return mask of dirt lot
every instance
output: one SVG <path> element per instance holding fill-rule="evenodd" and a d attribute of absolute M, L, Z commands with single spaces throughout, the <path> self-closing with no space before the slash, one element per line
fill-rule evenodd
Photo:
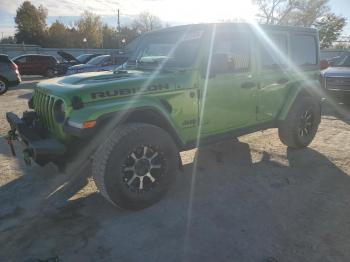
<path fill-rule="evenodd" d="M 320 129 L 310 148 L 303 150 L 291 150 L 282 145 L 275 130 L 269 130 L 241 137 L 237 140 L 182 153 L 185 166 L 171 191 L 161 202 L 150 208 L 137 212 L 122 211 L 113 207 L 102 198 L 91 181 L 77 193 L 60 195 L 62 186 L 69 180 L 70 174 L 60 173 L 53 164 L 42 168 L 36 166 L 26 167 L 21 159 L 12 158 L 4 140 L 0 138 L 0 261 L 271 261 L 350 261 L 350 112 L 342 107 L 338 112 L 329 107 L 324 112 Z M 37 79 L 32 78 L 0 98 L 0 137 L 4 136 L 8 128 L 4 118 L 4 111 L 14 111 L 20 114 L 26 107 L 26 102 Z M 194 158 L 197 164 L 194 168 Z"/>

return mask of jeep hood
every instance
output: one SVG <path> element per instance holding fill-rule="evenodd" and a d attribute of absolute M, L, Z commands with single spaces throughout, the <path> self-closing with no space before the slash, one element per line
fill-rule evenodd
<path fill-rule="evenodd" d="M 46 93 L 69 100 L 74 96 L 80 97 L 84 103 L 93 102 L 108 99 L 115 99 L 119 97 L 131 96 L 140 93 L 154 93 L 179 88 L 176 84 L 175 79 L 179 77 L 175 72 L 158 72 L 157 74 L 153 71 L 140 71 L 134 70 L 132 71 L 121 71 L 114 73 L 109 71 L 107 72 L 98 72 L 84 73 L 52 79 L 40 82 L 37 86 Z"/>

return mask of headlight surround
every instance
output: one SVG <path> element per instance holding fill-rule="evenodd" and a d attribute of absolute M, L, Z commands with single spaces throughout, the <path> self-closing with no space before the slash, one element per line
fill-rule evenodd
<path fill-rule="evenodd" d="M 59 123 L 63 123 L 65 119 L 65 105 L 63 100 L 59 99 L 55 101 L 54 106 L 54 115 L 55 121 Z"/>
<path fill-rule="evenodd" d="M 82 108 L 84 107 L 82 99 L 78 96 L 74 96 L 72 99 L 72 103 L 71 101 L 73 109 L 77 110 Z"/>

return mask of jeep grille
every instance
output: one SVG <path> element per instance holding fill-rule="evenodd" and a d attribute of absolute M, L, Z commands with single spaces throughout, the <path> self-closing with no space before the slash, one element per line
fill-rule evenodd
<path fill-rule="evenodd" d="M 34 104 L 34 109 L 37 114 L 38 114 L 40 120 L 45 128 L 46 128 L 51 132 L 52 132 L 56 129 L 58 124 L 55 122 L 53 108 L 54 102 L 58 99 L 54 97 L 45 93 L 41 90 L 39 89 L 35 89 L 33 100 Z"/>

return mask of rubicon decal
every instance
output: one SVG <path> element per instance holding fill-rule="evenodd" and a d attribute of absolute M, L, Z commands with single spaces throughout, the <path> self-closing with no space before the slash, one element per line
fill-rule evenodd
<path fill-rule="evenodd" d="M 94 99 L 104 98 L 108 97 L 112 97 L 130 95 L 138 93 L 145 93 L 155 91 L 167 90 L 170 88 L 167 82 L 164 84 L 158 84 L 150 85 L 144 88 L 145 87 L 133 88 L 125 88 L 110 90 L 104 91 L 100 91 L 91 93 L 91 98 Z"/>

